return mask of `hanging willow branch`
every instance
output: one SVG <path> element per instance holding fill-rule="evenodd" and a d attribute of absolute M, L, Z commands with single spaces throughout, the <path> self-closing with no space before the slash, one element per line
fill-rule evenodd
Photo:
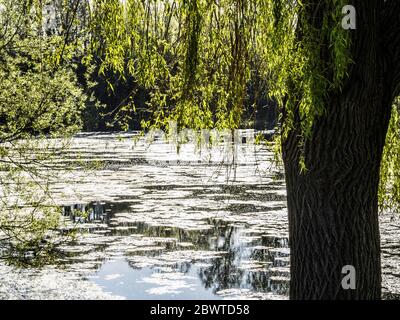
<path fill-rule="evenodd" d="M 148 110 L 151 114 L 150 120 L 142 122 L 144 130 L 150 126 L 167 127 L 170 120 L 176 120 L 179 127 L 204 128 L 237 128 L 243 123 L 243 112 L 248 106 L 248 88 L 255 80 L 266 84 L 261 88 L 271 100 L 276 101 L 280 108 L 280 138 L 284 139 L 295 129 L 300 139 L 299 149 L 302 154 L 312 134 L 315 120 L 326 115 L 326 103 L 329 97 L 340 92 L 346 80 L 352 65 L 351 52 L 351 33 L 341 28 L 342 10 L 347 0 L 316 0 L 312 1 L 262 0 L 247 1 L 243 0 L 140 0 L 112 1 L 94 0 L 92 35 L 96 54 L 102 57 L 102 70 L 110 70 L 125 77 L 129 75 L 140 85 L 149 90 Z M 390 164 L 386 171 L 382 171 L 386 177 L 390 171 L 392 191 L 397 188 L 393 181 L 397 179 L 394 170 L 398 170 L 398 166 L 392 164 L 396 159 L 391 152 L 386 152 L 385 161 Z M 305 171 L 304 157 L 300 157 L 301 167 Z M 398 140 L 398 135 L 392 135 L 393 139 Z"/>

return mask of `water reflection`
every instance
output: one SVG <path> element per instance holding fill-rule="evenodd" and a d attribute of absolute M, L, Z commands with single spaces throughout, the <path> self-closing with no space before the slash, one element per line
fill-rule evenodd
<path fill-rule="evenodd" d="M 153 240 L 154 244 L 124 251 L 124 262 L 106 262 L 97 273 L 96 282 L 112 292 L 119 295 L 128 293 L 127 298 L 147 298 L 148 292 L 153 292 L 148 287 L 149 283 L 155 285 L 159 276 L 158 285 L 169 281 L 163 278 L 178 274 L 183 276 L 185 285 L 178 290 L 162 287 L 161 293 L 167 294 L 169 298 L 181 299 L 188 296 L 188 288 L 196 287 L 196 297 L 200 299 L 220 298 L 219 294 L 233 289 L 250 291 L 256 293 L 272 293 L 282 295 L 287 295 L 289 277 L 287 239 L 258 233 L 249 232 L 246 224 L 231 223 L 220 219 L 210 218 L 206 219 L 205 224 L 212 227 L 206 229 L 194 230 L 180 228 L 172 226 L 164 226 L 152 225 L 139 221 L 118 221 L 115 216 L 119 213 L 131 210 L 132 203 L 128 202 L 109 203 L 96 202 L 85 205 L 73 205 L 64 207 L 64 215 L 69 216 L 74 221 L 81 224 L 97 222 L 105 225 L 104 234 L 111 236 L 142 236 Z M 125 280 L 106 281 L 101 279 L 101 275 L 116 272 L 113 267 L 125 270 L 121 273 Z M 195 257 L 197 252 L 213 252 L 216 256 L 204 257 Z M 147 279 L 147 285 L 140 285 L 142 277 Z M 140 264 L 150 258 L 149 266 Z M 96 232 L 99 228 L 89 229 L 89 232 Z M 134 289 L 132 294 L 127 286 Z M 123 266 L 127 264 L 130 270 Z M 182 255 L 186 256 L 182 262 Z M 171 284 L 177 283 L 172 280 Z"/>
<path fill-rule="evenodd" d="M 103 223 L 107 223 L 109 215 L 106 213 L 110 211 L 110 209 L 106 209 L 106 204 L 101 202 L 94 202 L 89 204 L 75 204 L 68 206 L 63 206 L 63 215 L 71 217 L 74 222 L 85 222 L 98 221 Z"/>
<path fill-rule="evenodd" d="M 183 144 L 178 155 L 176 146 L 158 141 L 150 145 L 134 138 L 134 134 L 96 134 L 84 133 L 71 140 L 71 146 L 64 150 L 58 165 L 52 164 L 54 177 L 49 186 L 52 199 L 59 205 L 72 204 L 64 208 L 64 214 L 69 217 L 61 229 L 62 235 L 76 235 L 72 242 L 63 241 L 58 248 L 62 256 L 54 263 L 41 269 L 20 269 L 16 272 L 0 263 L 1 283 L 4 289 L 0 297 L 15 298 L 14 291 L 23 299 L 98 299 L 122 296 L 135 299 L 187 299 L 252 298 L 257 299 L 286 298 L 277 294 L 287 294 L 289 254 L 287 243 L 288 227 L 286 205 L 286 192 L 283 171 L 272 166 L 273 154 L 262 145 L 248 143 L 237 146 L 234 159 L 218 146 L 199 152 L 193 144 Z M 398 214 L 394 220 L 388 215 L 381 215 L 380 220 L 382 242 L 383 288 L 393 296 L 400 291 L 399 247 L 400 239 Z M 95 198 L 104 202 L 91 203 Z M 80 232 L 74 232 L 73 223 Z M 54 268 L 56 262 L 61 265 Z"/>

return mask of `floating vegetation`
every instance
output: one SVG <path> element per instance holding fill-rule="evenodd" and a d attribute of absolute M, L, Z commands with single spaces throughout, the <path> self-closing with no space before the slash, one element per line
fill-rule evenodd
<path fill-rule="evenodd" d="M 55 201 L 63 208 L 65 230 L 76 229 L 77 233 L 73 240 L 56 247 L 62 255 L 39 271 L 33 268 L 17 269 L 0 264 L 0 275 L 5 278 L 0 284 L 0 298 L 35 298 L 76 299 L 120 298 L 137 299 L 278 299 L 287 298 L 288 289 L 290 252 L 288 245 L 287 214 L 285 204 L 285 185 L 282 179 L 271 179 L 275 174 L 267 162 L 271 155 L 259 150 L 257 156 L 264 161 L 257 164 L 266 170 L 260 175 L 255 164 L 249 165 L 245 162 L 236 166 L 236 174 L 227 175 L 225 170 L 218 172 L 217 166 L 210 168 L 208 163 L 194 167 L 187 164 L 164 166 L 152 164 L 138 164 L 134 159 L 143 158 L 150 159 L 162 152 L 166 158 L 175 151 L 166 144 L 159 144 L 157 149 L 147 150 L 136 141 L 136 148 L 129 148 L 132 142 L 129 136 L 124 139 L 118 139 L 113 135 L 85 135 L 75 138 L 66 154 L 82 153 L 88 162 L 93 157 L 106 163 L 125 160 L 134 163 L 121 170 L 104 167 L 88 172 L 78 170 L 65 172 L 64 179 L 52 181 L 49 188 Z M 400 292 L 399 270 L 400 252 L 400 218 L 394 215 L 382 214 L 381 219 L 384 288 L 388 298 Z M 254 149 L 248 144 L 248 156 L 249 163 L 254 160 Z M 50 285 L 44 283 L 49 280 L 53 281 L 51 292 L 46 293 Z"/>

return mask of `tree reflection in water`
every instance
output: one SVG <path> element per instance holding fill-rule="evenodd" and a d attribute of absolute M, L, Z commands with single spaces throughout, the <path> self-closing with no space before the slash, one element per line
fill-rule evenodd
<path fill-rule="evenodd" d="M 202 230 L 187 230 L 171 226 L 155 226 L 142 222 L 120 222 L 118 226 L 131 227 L 126 229 L 107 228 L 108 234 L 119 236 L 140 235 L 163 239 L 175 239 L 175 241 L 168 241 L 163 243 L 164 249 L 136 251 L 133 255 L 156 256 L 162 253 L 188 249 L 192 250 L 211 251 L 224 253 L 220 257 L 208 259 L 206 264 L 196 265 L 196 261 L 186 262 L 177 262 L 174 268 L 180 272 L 187 273 L 194 267 L 204 287 L 211 290 L 214 294 L 228 289 L 245 289 L 255 292 L 271 292 L 281 295 L 288 295 L 288 281 L 289 275 L 288 264 L 287 239 L 257 234 L 246 233 L 246 225 L 241 225 L 217 219 L 206 219 L 206 223 L 213 227 Z M 126 212 L 130 207 L 131 203 L 127 202 L 111 203 L 101 203 L 97 202 L 86 205 L 73 205 L 64 208 L 64 214 L 71 217 L 75 222 L 99 222 L 111 226 L 111 220 L 115 212 Z M 129 262 L 131 268 L 138 269 L 135 263 Z"/>

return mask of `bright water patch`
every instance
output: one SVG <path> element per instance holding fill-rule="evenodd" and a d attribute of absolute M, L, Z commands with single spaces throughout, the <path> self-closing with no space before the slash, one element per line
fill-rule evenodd
<path fill-rule="evenodd" d="M 130 207 L 129 203 L 108 204 L 102 203 L 93 203 L 85 206 L 77 205 L 64 208 L 64 212 L 69 215 L 80 210 L 87 211 L 87 216 L 83 221 L 80 214 L 71 218 L 82 223 L 81 227 L 86 229 L 89 233 L 107 235 L 110 240 L 110 244 L 100 243 L 92 248 L 92 253 L 97 251 L 115 254 L 119 252 L 114 260 L 106 261 L 95 275 L 89 278 L 110 293 L 118 294 L 127 298 L 144 299 L 148 298 L 157 299 L 218 299 L 231 296 L 227 293 L 236 294 L 283 295 L 287 294 L 289 280 L 287 238 L 272 237 L 251 229 L 249 225 L 209 218 L 203 222 L 208 228 L 188 229 L 172 226 L 174 221 L 170 221 L 171 226 L 157 226 L 142 222 L 131 221 L 126 211 Z M 72 255 L 71 260 L 78 261 L 90 252 L 84 251 L 82 255 Z M 78 253 L 80 250 L 71 250 L 71 245 L 66 251 Z M 89 247 L 80 243 L 80 247 Z M 125 214 L 117 214 L 120 210 Z"/>

